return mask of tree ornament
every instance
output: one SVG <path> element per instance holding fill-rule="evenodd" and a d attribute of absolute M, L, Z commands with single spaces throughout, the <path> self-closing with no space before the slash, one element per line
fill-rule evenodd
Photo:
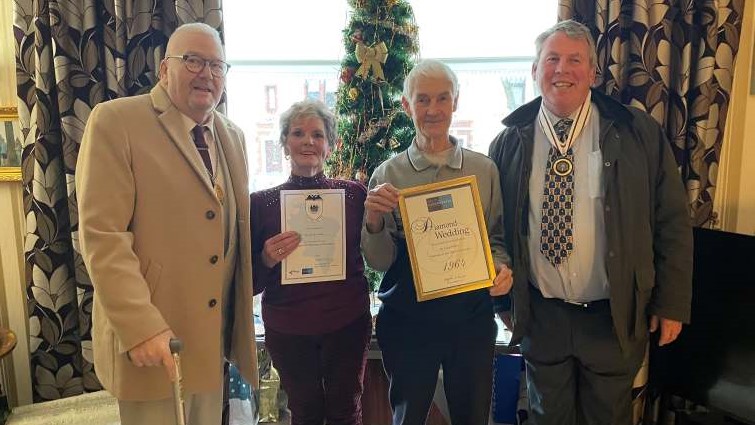
<path fill-rule="evenodd" d="M 341 80 L 344 84 L 349 84 L 351 81 L 355 73 L 355 69 L 350 67 L 348 67 L 343 69 L 340 76 Z"/>
<path fill-rule="evenodd" d="M 359 94 L 359 92 L 356 88 L 352 87 L 353 88 L 350 88 L 348 92 L 348 96 L 349 100 L 354 101 L 358 98 Z"/>
<path fill-rule="evenodd" d="M 355 178 L 359 181 L 366 184 L 367 182 L 367 174 L 364 169 L 361 169 L 357 171 L 355 175 Z"/>
<path fill-rule="evenodd" d="M 350 38 L 354 43 L 363 43 L 362 29 L 355 29 Z"/>
<path fill-rule="evenodd" d="M 366 129 L 358 136 L 357 141 L 358 144 L 364 144 L 370 139 L 377 135 L 378 132 L 382 129 L 387 129 L 390 125 L 395 115 L 390 116 L 381 118 L 376 121 L 371 121 L 368 125 Z"/>
<path fill-rule="evenodd" d="M 358 61 L 361 65 L 355 74 L 366 80 L 371 70 L 377 80 L 385 80 L 382 65 L 387 61 L 388 51 L 386 44 L 382 41 L 370 47 L 368 47 L 362 42 L 357 43 L 355 50 L 355 55 Z"/>
<path fill-rule="evenodd" d="M 378 96 L 380 108 L 381 108 L 381 113 L 386 115 L 386 111 L 384 105 L 384 101 L 382 88 L 378 85 L 377 90 Z M 391 119 L 392 121 L 392 117 L 391 115 Z"/>
<path fill-rule="evenodd" d="M 413 37 L 416 36 L 417 31 L 418 29 L 417 25 L 411 22 L 407 22 L 409 23 L 404 24 L 403 31 L 404 29 L 405 34 L 409 35 Z"/>

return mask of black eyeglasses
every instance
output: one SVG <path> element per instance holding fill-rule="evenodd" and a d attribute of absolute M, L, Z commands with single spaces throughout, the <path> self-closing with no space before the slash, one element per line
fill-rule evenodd
<path fill-rule="evenodd" d="M 227 63 L 220 60 L 207 60 L 199 56 L 191 54 L 186 54 L 182 56 L 165 56 L 166 59 L 171 58 L 180 59 L 184 64 L 187 70 L 192 73 L 197 74 L 201 72 L 208 66 L 212 75 L 215 77 L 224 77 L 231 66 Z"/>

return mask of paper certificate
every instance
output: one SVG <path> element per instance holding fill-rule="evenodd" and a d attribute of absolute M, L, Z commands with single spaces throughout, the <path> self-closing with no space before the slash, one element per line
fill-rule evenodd
<path fill-rule="evenodd" d="M 300 245 L 281 262 L 282 271 L 281 285 L 345 280 L 345 189 L 314 189 L 312 190 L 284 190 L 280 191 L 281 213 L 281 231 L 297 231 L 301 238 Z"/>
<path fill-rule="evenodd" d="M 495 272 L 475 176 L 460 178 L 402 190 L 399 199 L 400 211 L 411 261 L 418 302 L 492 286 Z"/>

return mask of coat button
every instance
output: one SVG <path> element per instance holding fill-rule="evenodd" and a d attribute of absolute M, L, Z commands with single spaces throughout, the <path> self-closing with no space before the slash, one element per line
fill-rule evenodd
<path fill-rule="evenodd" d="M 213 298 L 208 302 L 208 306 L 211 308 L 215 307 L 217 304 L 217 300 Z"/>
<path fill-rule="evenodd" d="M 214 219 L 216 215 L 214 211 L 210 210 L 209 209 L 206 213 L 206 217 L 209 221 L 210 220 Z"/>
<path fill-rule="evenodd" d="M 605 168 L 606 167 L 610 167 L 611 165 L 611 163 L 607 161 L 604 163 Z"/>
<path fill-rule="evenodd" d="M 214 256 L 210 257 L 210 260 L 209 260 L 211 264 L 216 264 L 218 262 L 219 258 L 217 255 L 212 255 Z"/>

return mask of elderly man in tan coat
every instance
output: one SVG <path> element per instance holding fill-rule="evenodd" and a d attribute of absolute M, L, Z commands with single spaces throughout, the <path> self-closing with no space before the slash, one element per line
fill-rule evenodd
<path fill-rule="evenodd" d="M 174 364 L 167 345 L 176 336 L 183 341 L 182 365 L 187 417 L 190 424 L 217 424 L 221 422 L 224 360 L 233 361 L 247 380 L 258 389 L 256 353 L 253 336 L 248 179 L 243 133 L 215 108 L 224 90 L 227 68 L 218 32 L 203 23 L 180 26 L 169 39 L 166 56 L 160 65 L 160 82 L 149 94 L 105 102 L 94 108 L 87 125 L 78 159 L 76 179 L 79 213 L 79 238 L 83 257 L 94 286 L 93 333 L 95 368 L 101 383 L 118 399 L 122 424 L 169 424 L 175 421 L 171 391 Z"/>

